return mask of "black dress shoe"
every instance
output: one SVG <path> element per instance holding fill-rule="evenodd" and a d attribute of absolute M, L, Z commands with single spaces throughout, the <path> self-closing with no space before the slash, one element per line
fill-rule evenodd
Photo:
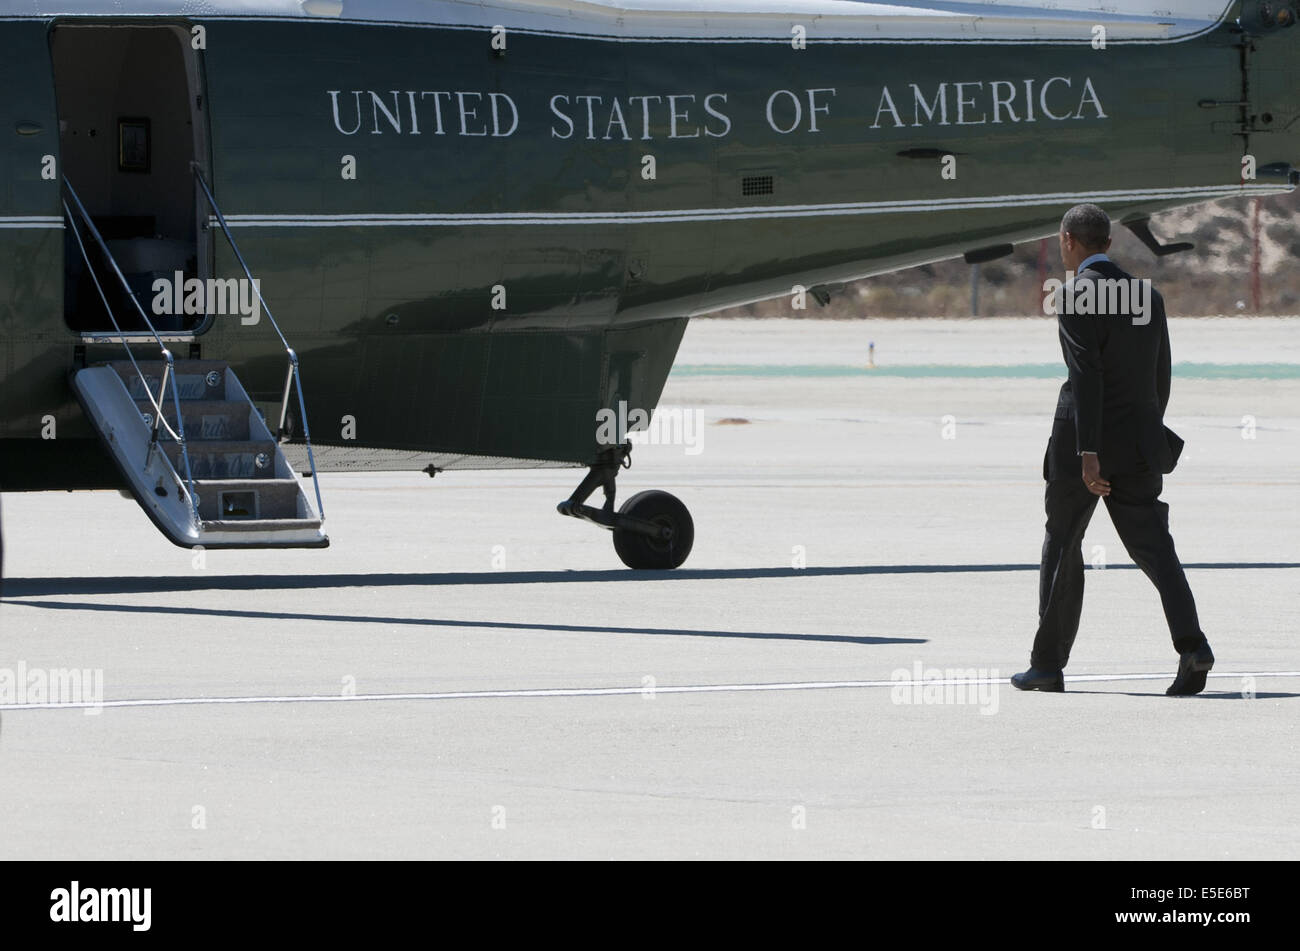
<path fill-rule="evenodd" d="M 1025 672 L 1014 674 L 1011 678 L 1012 685 L 1021 690 L 1035 690 L 1047 692 L 1064 692 L 1063 671 L 1043 671 L 1032 667 Z"/>
<path fill-rule="evenodd" d="M 1212 669 L 1215 659 L 1210 647 L 1207 643 L 1195 651 L 1181 653 L 1177 675 L 1174 681 L 1165 693 L 1169 696 L 1191 696 L 1199 693 L 1204 689 L 1208 672 Z"/>

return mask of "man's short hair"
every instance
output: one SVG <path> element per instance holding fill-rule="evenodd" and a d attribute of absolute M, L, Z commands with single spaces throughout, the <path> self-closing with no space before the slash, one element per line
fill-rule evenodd
<path fill-rule="evenodd" d="M 1084 203 L 1072 207 L 1064 216 L 1061 223 L 1062 232 L 1070 234 L 1087 250 L 1101 250 L 1110 238 L 1110 219 L 1102 209 L 1094 204 Z"/>

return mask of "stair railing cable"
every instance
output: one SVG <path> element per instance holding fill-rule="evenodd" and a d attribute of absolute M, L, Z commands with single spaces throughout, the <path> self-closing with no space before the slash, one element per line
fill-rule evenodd
<path fill-rule="evenodd" d="M 188 453 L 175 370 L 174 358 L 143 309 L 69 180 L 65 177 L 61 184 L 79 214 L 75 215 L 65 199 L 62 204 L 83 259 L 108 316 L 122 343 L 133 368 L 153 409 L 150 444 L 145 461 L 146 467 L 157 448 L 161 428 L 179 445 L 185 473 L 184 484 L 179 486 L 185 493 L 194 525 L 200 524 L 197 499 Z M 126 334 L 119 324 L 84 244 L 77 222 L 78 215 L 91 236 L 159 347 L 164 366 L 156 399 L 135 358 Z M 162 403 L 169 388 L 176 414 L 176 429 L 166 422 Z M 180 484 L 180 477 L 164 454 L 164 460 Z"/>
<path fill-rule="evenodd" d="M 297 354 L 290 345 L 273 316 L 250 269 L 236 243 L 225 219 L 197 164 L 191 163 L 195 178 L 234 255 L 255 292 L 261 307 L 261 312 L 265 314 L 280 340 L 287 355 L 288 363 L 276 435 L 277 442 L 286 442 L 285 429 L 291 391 L 295 390 L 317 505 L 317 514 L 323 523 L 325 517 L 311 440 Z"/>

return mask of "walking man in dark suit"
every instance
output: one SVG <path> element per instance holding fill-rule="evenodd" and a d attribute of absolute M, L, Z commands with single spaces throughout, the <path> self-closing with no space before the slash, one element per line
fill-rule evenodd
<path fill-rule="evenodd" d="M 1169 533 L 1167 505 L 1160 500 L 1163 473 L 1172 472 L 1183 443 L 1162 424 L 1170 392 L 1171 355 L 1163 299 L 1147 281 L 1137 281 L 1109 260 L 1110 219 L 1094 204 L 1071 207 L 1063 218 L 1059 238 L 1064 267 L 1076 277 L 1062 286 L 1055 305 L 1068 380 L 1062 386 L 1044 464 L 1046 527 L 1040 570 L 1039 625 L 1032 648 L 1030 669 L 1010 678 L 1019 690 L 1064 691 L 1064 673 L 1080 622 L 1084 584 L 1083 535 L 1099 499 L 1103 499 L 1127 552 L 1158 589 L 1180 664 L 1168 696 L 1194 695 L 1202 690 L 1215 659 L 1199 623 L 1194 600 Z"/>

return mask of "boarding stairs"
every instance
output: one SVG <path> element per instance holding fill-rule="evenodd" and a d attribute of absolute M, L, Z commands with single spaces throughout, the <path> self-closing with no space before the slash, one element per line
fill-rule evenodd
<path fill-rule="evenodd" d="M 220 360 L 175 359 L 145 313 L 70 184 L 65 180 L 65 211 L 83 257 L 117 333 L 112 339 L 123 344 L 126 358 L 93 364 L 73 373 L 72 389 L 126 482 L 129 491 L 161 531 L 176 545 L 209 549 L 325 547 L 324 515 L 310 442 L 297 359 L 263 301 L 262 313 L 283 342 L 288 364 L 277 428 L 274 432 L 230 365 Z M 148 333 L 123 333 L 87 251 L 82 231 L 97 244 L 109 273 L 125 289 Z M 314 492 L 310 497 L 283 453 L 291 395 L 296 393 L 303 439 L 306 443 Z M 206 185 L 196 170 L 196 177 L 250 282 L 251 276 Z M 133 347 L 156 345 L 159 359 L 137 359 Z"/>

